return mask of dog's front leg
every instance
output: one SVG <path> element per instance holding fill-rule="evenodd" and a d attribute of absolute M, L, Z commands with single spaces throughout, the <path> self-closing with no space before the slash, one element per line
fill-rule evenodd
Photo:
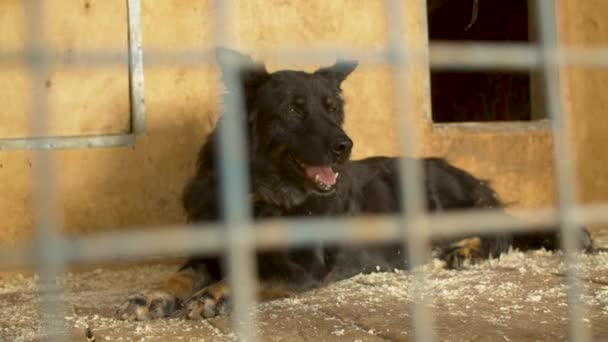
<path fill-rule="evenodd" d="M 194 293 L 184 304 L 185 314 L 188 319 L 204 319 L 228 315 L 231 311 L 231 289 L 226 280 L 223 280 L 212 284 Z M 257 287 L 257 300 L 262 302 L 276 299 L 285 298 L 296 292 L 288 288 L 287 284 L 265 280 L 259 280 Z"/>
<path fill-rule="evenodd" d="M 188 263 L 177 272 L 170 277 L 165 284 L 156 289 L 148 290 L 131 296 L 121 304 L 119 306 L 116 311 L 117 318 L 124 320 L 132 320 L 143 321 L 160 318 L 168 317 L 181 307 L 183 303 L 195 293 L 200 288 L 208 283 L 210 278 L 204 266 Z"/>

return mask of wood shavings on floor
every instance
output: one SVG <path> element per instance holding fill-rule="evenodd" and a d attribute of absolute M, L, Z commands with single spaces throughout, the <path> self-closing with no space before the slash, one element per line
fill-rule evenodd
<path fill-rule="evenodd" d="M 491 260 L 462 271 L 444 270 L 436 259 L 423 268 L 428 277 L 424 292 L 434 312 L 434 329 L 440 341 L 510 341 L 565 340 L 567 335 L 567 305 L 565 267 L 559 253 L 538 251 L 526 253 L 511 252 L 496 260 Z M 259 304 L 255 309 L 259 321 L 258 329 L 261 341 L 405 341 L 413 334 L 409 310 L 412 306 L 412 274 L 398 271 L 358 276 L 290 298 Z M 228 318 L 216 318 L 204 321 L 192 321 L 181 319 L 166 319 L 147 322 L 126 322 L 113 319 L 113 308 L 130 294 L 160 283 L 176 269 L 177 265 L 132 265 L 126 267 L 69 273 L 60 279 L 65 288 L 62 298 L 67 302 L 66 315 L 59 321 L 75 341 L 86 341 L 85 328 L 89 327 L 98 341 L 234 341 L 235 337 Z M 7 273 L 0 278 L 0 341 L 43 341 L 48 334 L 40 328 L 38 281 L 36 277 Z M 579 271 L 582 281 L 583 294 L 580 299 L 587 309 L 585 316 L 580 318 L 598 339 L 608 339 L 608 252 L 594 255 L 581 255 Z"/>

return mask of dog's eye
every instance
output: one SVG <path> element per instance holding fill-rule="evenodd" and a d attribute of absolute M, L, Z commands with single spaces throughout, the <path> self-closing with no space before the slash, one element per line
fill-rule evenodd
<path fill-rule="evenodd" d="M 326 108 L 329 112 L 335 112 L 337 109 L 337 105 L 336 107 L 334 100 L 330 98 L 325 98 L 324 103 L 324 104 Z"/>
<path fill-rule="evenodd" d="M 303 112 L 293 107 L 290 107 L 289 110 L 289 114 L 299 117 L 303 117 L 304 116 Z"/>

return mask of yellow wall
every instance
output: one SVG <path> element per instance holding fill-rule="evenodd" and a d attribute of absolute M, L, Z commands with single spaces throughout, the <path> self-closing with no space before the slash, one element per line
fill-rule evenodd
<path fill-rule="evenodd" d="M 217 71 L 214 66 L 189 66 L 176 64 L 168 66 L 145 65 L 145 84 L 147 133 L 137 139 L 135 148 L 88 149 L 53 152 L 58 165 L 58 191 L 66 232 L 74 233 L 181 222 L 185 221 L 179 203 L 182 186 L 193 171 L 196 150 L 215 122 L 217 111 Z M 429 122 L 428 73 L 423 67 L 408 73 L 413 108 L 417 117 L 413 123 L 421 135 L 421 154 L 443 156 L 483 178 L 490 179 L 504 199 L 519 206 L 544 206 L 550 204 L 554 196 L 549 137 L 545 126 L 536 124 L 524 129 L 492 128 L 435 127 Z M 353 46 L 364 49 L 384 46 L 386 32 L 382 0 L 298 0 L 252 0 L 239 2 L 239 23 L 233 28 L 237 35 L 234 47 L 265 60 L 255 47 Z M 128 108 L 126 66 L 87 70 L 53 70 L 50 76 L 51 130 L 56 134 L 120 133 L 128 127 Z M 398 153 L 394 121 L 390 70 L 384 67 L 361 65 L 344 84 L 347 116 L 346 128 L 355 142 L 354 158 L 382 154 L 394 155 Z M 124 49 L 126 45 L 125 0 L 48 0 L 46 38 L 55 50 Z M 213 46 L 209 13 L 213 10 L 206 1 L 142 0 L 142 22 L 144 49 L 179 49 L 208 48 Z M 0 151 L 0 211 L 4 218 L 0 223 L 0 240 L 10 241 L 30 238 L 32 233 L 31 172 L 32 154 L 27 151 Z M 576 139 L 580 160 L 592 169 L 580 168 L 584 199 L 596 199 L 608 194 L 608 177 L 602 175 L 608 165 L 590 159 L 600 159 L 603 126 L 586 118 L 600 118 L 602 105 L 592 100 L 603 91 L 590 87 L 573 86 L 569 91 L 581 125 L 576 127 Z M 1 65 L 0 85 L 11 90 L 0 92 L 0 138 L 29 135 L 26 114 L 30 100 L 27 94 L 28 81 L 21 65 Z M 23 47 L 23 13 L 20 0 L 0 1 L 0 48 L 19 49 Z M 406 15 L 409 40 L 416 46 L 424 47 L 425 20 L 412 1 L 407 1 Z M 312 70 L 319 65 L 289 65 L 270 60 L 269 69 L 295 67 Z M 578 30 L 581 23 L 563 23 L 566 32 Z M 587 185 L 586 178 L 592 176 L 595 182 L 603 181 L 602 187 Z M 599 20 L 608 16 L 588 11 Z M 593 84 L 600 85 L 602 79 L 598 75 Z"/>
<path fill-rule="evenodd" d="M 579 183 L 579 198 L 586 203 L 597 203 L 603 201 L 608 201 L 608 153 L 606 149 L 608 145 L 608 99 L 606 95 L 608 91 L 608 69 L 603 69 L 591 67 L 571 67 L 564 70 L 563 77 L 564 97 L 567 109 L 571 115 L 570 122 L 576 160 L 576 171 Z M 561 40 L 565 46 L 576 48 L 603 47 L 608 46 L 608 2 L 600 0 L 593 0 L 581 1 L 569 0 L 560 2 L 559 13 L 564 13 L 560 16 Z M 597 234 L 601 238 L 608 242 L 608 225 L 599 225 L 591 227 Z"/>
<path fill-rule="evenodd" d="M 577 160 L 577 170 L 580 181 L 580 190 L 581 198 L 587 202 L 595 202 L 608 199 L 608 153 L 606 149 L 608 145 L 608 83 L 608 70 L 588 67 L 574 67 L 566 70 L 564 76 L 567 108 L 572 115 L 571 122 Z M 608 47 L 608 3 L 601 0 L 589 0 L 587 1 L 563 1 L 560 9 L 564 12 L 576 15 L 561 15 L 562 38 L 563 44 L 569 47 Z"/>

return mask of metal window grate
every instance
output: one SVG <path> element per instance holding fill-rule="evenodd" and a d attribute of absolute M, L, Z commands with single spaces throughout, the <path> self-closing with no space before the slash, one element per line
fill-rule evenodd
<path fill-rule="evenodd" d="M 58 296 L 61 286 L 51 286 L 67 262 L 103 260 L 126 257 L 179 252 L 216 252 L 227 249 L 232 270 L 230 281 L 233 286 L 235 306 L 234 326 L 240 338 L 255 341 L 255 317 L 248 312 L 254 297 L 254 265 L 252 256 L 256 248 L 281 245 L 305 245 L 314 242 L 403 240 L 410 248 L 413 264 L 423 263 L 426 250 L 420 247 L 431 237 L 505 230 L 523 230 L 553 223 L 561 226 L 568 270 L 569 289 L 570 339 L 580 341 L 590 340 L 589 330 L 579 319 L 584 308 L 579 302 L 580 292 L 575 271 L 577 262 L 575 251 L 578 242 L 574 227 L 581 224 L 608 223 L 608 205 L 581 206 L 575 200 L 571 155 L 567 142 L 565 116 L 559 102 L 559 67 L 566 65 L 608 66 L 608 49 L 565 49 L 557 45 L 554 1 L 536 0 L 540 39 L 540 44 L 431 44 L 430 51 L 413 49 L 403 44 L 402 0 L 386 0 L 389 29 L 388 46 L 379 50 L 327 49 L 283 50 L 269 54 L 284 60 L 314 62 L 338 54 L 353 56 L 362 63 L 388 64 L 393 67 L 394 86 L 401 137 L 401 153 L 411 155 L 416 149 L 415 131 L 405 118 L 415 112 L 408 109 L 406 71 L 413 66 L 452 68 L 463 70 L 497 67 L 508 69 L 542 68 L 546 75 L 545 94 L 551 120 L 559 201 L 558 210 L 518 210 L 516 215 L 530 219 L 526 224 L 492 211 L 473 211 L 465 213 L 440 213 L 428 217 L 422 209 L 421 164 L 415 161 L 404 162 L 402 177 L 409 190 L 402 189 L 408 216 L 399 217 L 292 220 L 281 219 L 261 224 L 254 224 L 246 202 L 247 184 L 243 128 L 238 125 L 237 115 L 242 108 L 241 93 L 228 94 L 225 103 L 227 124 L 221 127 L 221 170 L 224 174 L 222 197 L 226 220 L 223 227 L 219 224 L 208 224 L 207 229 L 193 230 L 191 226 L 170 226 L 152 236 L 139 232 L 108 233 L 94 238 L 84 237 L 67 240 L 60 235 L 61 220 L 55 207 L 55 181 L 52 155 L 45 149 L 111 145 L 123 145 L 124 136 L 67 138 L 61 141 L 51 138 L 9 141 L 1 141 L 0 148 L 35 148 L 36 236 L 35 242 L 0 248 L 1 266 L 36 264 L 43 284 L 50 286 L 43 291 L 44 326 L 59 332 L 53 339 L 63 340 L 66 333 L 53 324 L 53 317 L 64 317 Z M 181 62 L 191 64 L 213 63 L 213 51 L 142 52 L 139 28 L 140 0 L 128 0 L 130 49 L 128 56 L 110 51 L 93 51 L 71 56 L 49 56 L 42 40 L 42 1 L 25 0 L 28 26 L 27 48 L 25 52 L 0 51 L 0 62 L 26 60 L 32 81 L 34 129 L 37 136 L 44 136 L 46 129 L 46 98 L 36 85 L 42 84 L 41 76 L 51 63 L 95 66 L 130 62 L 131 97 L 134 133 L 143 131 L 143 59 L 154 65 Z M 431 341 L 433 330 L 431 316 L 421 293 L 415 292 L 414 325 L 416 340 Z M 224 43 L 232 38 L 228 30 L 234 17 L 230 2 L 217 1 L 214 13 L 216 41 Z M 417 289 L 425 281 L 424 274 L 416 274 Z M 419 0 L 416 8 L 425 9 L 425 0 Z M 228 73 L 227 82 L 235 82 L 234 74 Z M 375 226 L 374 233 L 367 230 L 368 226 Z"/>
<path fill-rule="evenodd" d="M 140 17 L 140 0 L 127 0 L 128 44 L 128 51 L 126 55 L 108 53 L 108 55 L 97 52 L 93 52 L 84 56 L 74 56 L 69 55 L 51 56 L 41 40 L 43 30 L 41 23 L 44 19 L 41 7 L 45 6 L 43 2 L 35 1 L 25 2 L 28 25 L 27 35 L 30 41 L 22 55 L 9 52 L 0 52 L 0 61 L 26 60 L 28 64 L 30 73 L 36 72 L 37 77 L 42 77 L 44 69 L 34 71 L 35 67 L 48 68 L 52 62 L 68 66 L 76 66 L 81 61 L 87 61 L 87 64 L 98 60 L 97 56 L 104 56 L 98 61 L 103 65 L 128 63 L 130 114 L 130 131 L 122 134 L 110 134 L 83 136 L 47 136 L 48 130 L 33 130 L 34 137 L 0 139 L 0 150 L 25 149 L 56 149 L 134 146 L 136 135 L 145 133 L 145 115 L 142 47 Z M 47 120 L 45 115 L 41 111 L 40 116 L 45 116 L 42 120 Z M 35 109 L 33 113 L 39 113 Z M 41 101 L 37 99 L 33 101 Z"/>

